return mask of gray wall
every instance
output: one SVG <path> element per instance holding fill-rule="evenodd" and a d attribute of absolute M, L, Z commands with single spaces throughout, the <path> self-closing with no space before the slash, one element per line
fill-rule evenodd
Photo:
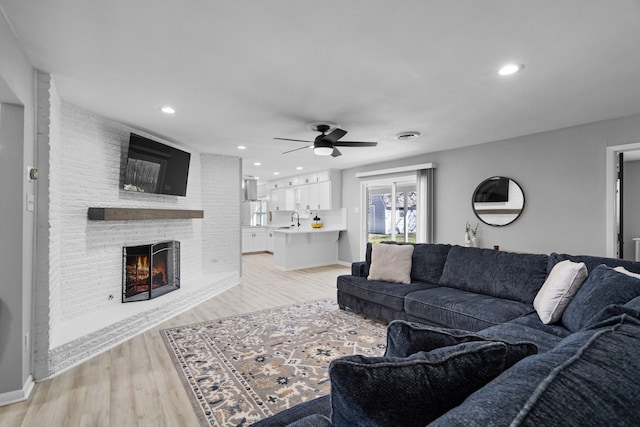
<path fill-rule="evenodd" d="M 493 227 L 480 223 L 478 235 L 481 247 L 497 245 L 508 251 L 547 253 L 554 251 L 581 254 L 606 255 L 605 238 L 605 189 L 606 147 L 640 141 L 640 116 L 632 116 L 462 148 L 427 154 L 413 158 L 343 170 L 343 205 L 348 211 L 348 229 L 341 237 L 339 247 L 339 260 L 347 263 L 362 259 L 358 226 L 360 215 L 353 210 L 359 206 L 360 186 L 356 173 L 393 167 L 431 162 L 438 163 L 435 175 L 435 241 L 441 243 L 462 244 L 466 221 L 475 225 L 478 221 L 471 208 L 471 197 L 477 184 L 489 177 L 499 175 L 510 177 L 519 183 L 525 194 L 526 205 L 522 217 L 507 227 Z"/>
<path fill-rule="evenodd" d="M 624 222 L 623 226 L 624 238 L 624 259 L 635 260 L 635 242 L 631 239 L 636 238 L 640 238 L 640 161 L 624 162 L 624 208 L 623 216 Z"/>
<path fill-rule="evenodd" d="M 0 210 L 0 378 L 0 401 L 20 398 L 30 373 L 30 352 L 24 348 L 24 341 L 31 328 L 31 301 L 33 277 L 34 229 L 34 213 L 24 210 L 26 194 L 35 194 L 35 184 L 26 180 L 26 165 L 35 165 L 35 123 L 35 102 L 34 71 L 19 48 L 11 30 L 4 17 L 0 14 L 0 104 L 0 190 L 0 198 L 2 202 Z"/>

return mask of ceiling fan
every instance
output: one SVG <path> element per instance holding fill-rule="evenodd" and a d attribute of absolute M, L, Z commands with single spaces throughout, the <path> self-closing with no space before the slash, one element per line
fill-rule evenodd
<path fill-rule="evenodd" d="M 313 128 L 322 134 L 317 136 L 311 145 L 287 151 L 281 154 L 285 154 L 307 148 L 314 147 L 314 154 L 321 156 L 328 156 L 337 157 L 341 155 L 341 152 L 335 147 L 373 147 L 377 146 L 377 142 L 338 141 L 345 135 L 346 135 L 347 131 L 340 129 L 336 127 L 333 131 L 327 133 L 331 128 L 331 126 L 327 124 L 319 124 Z M 279 140 L 302 142 L 311 143 L 311 141 L 283 138 L 273 138 Z"/>

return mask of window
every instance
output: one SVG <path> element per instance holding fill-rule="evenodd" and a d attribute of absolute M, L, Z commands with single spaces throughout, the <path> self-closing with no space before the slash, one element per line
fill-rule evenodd
<path fill-rule="evenodd" d="M 435 164 L 431 163 L 355 174 L 357 178 L 367 178 L 361 182 L 361 218 L 360 231 L 361 253 L 365 252 L 366 244 L 383 241 L 391 241 L 411 243 L 432 243 L 434 238 L 433 210 L 434 206 L 433 195 L 433 180 Z"/>
<path fill-rule="evenodd" d="M 392 182 L 388 184 L 367 186 L 367 242 L 394 241 L 415 243 L 417 223 L 416 218 L 416 205 L 417 195 L 415 182 Z"/>
<path fill-rule="evenodd" d="M 259 200 L 250 202 L 251 216 L 251 226 L 267 226 L 267 199 L 259 199 Z"/>

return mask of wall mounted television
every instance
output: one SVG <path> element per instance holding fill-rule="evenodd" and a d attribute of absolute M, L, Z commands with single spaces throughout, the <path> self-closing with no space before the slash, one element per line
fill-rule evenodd
<path fill-rule="evenodd" d="M 123 188 L 126 191 L 162 194 L 180 196 L 186 196 L 186 192 L 190 159 L 190 153 L 169 146 L 135 134 L 131 132 L 129 143 Z"/>
<path fill-rule="evenodd" d="M 485 181 L 481 186 L 479 186 L 474 197 L 474 202 L 509 202 L 509 178 L 499 177 L 495 177 Z"/>

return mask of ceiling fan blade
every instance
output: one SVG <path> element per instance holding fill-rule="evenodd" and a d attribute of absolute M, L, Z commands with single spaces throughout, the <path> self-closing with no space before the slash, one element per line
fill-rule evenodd
<path fill-rule="evenodd" d="M 324 141 L 328 141 L 332 143 L 334 143 L 345 135 L 348 132 L 341 129 L 337 128 L 328 134 L 323 136 L 322 139 Z"/>
<path fill-rule="evenodd" d="M 314 146 L 312 145 L 307 146 L 298 148 L 283 152 L 282 154 L 285 154 L 300 150 L 305 149 L 312 147 Z"/>
<path fill-rule="evenodd" d="M 295 139 L 283 138 L 275 137 L 272 139 L 288 141 L 302 142 L 309 143 L 313 141 L 303 140 Z"/>
<path fill-rule="evenodd" d="M 333 157 L 337 157 L 341 155 L 342 154 L 338 149 L 334 147 L 333 150 L 332 154 L 330 155 Z"/>
<path fill-rule="evenodd" d="M 339 141 L 333 144 L 336 146 L 351 147 L 373 147 L 377 146 L 377 142 L 368 142 L 348 141 Z"/>

